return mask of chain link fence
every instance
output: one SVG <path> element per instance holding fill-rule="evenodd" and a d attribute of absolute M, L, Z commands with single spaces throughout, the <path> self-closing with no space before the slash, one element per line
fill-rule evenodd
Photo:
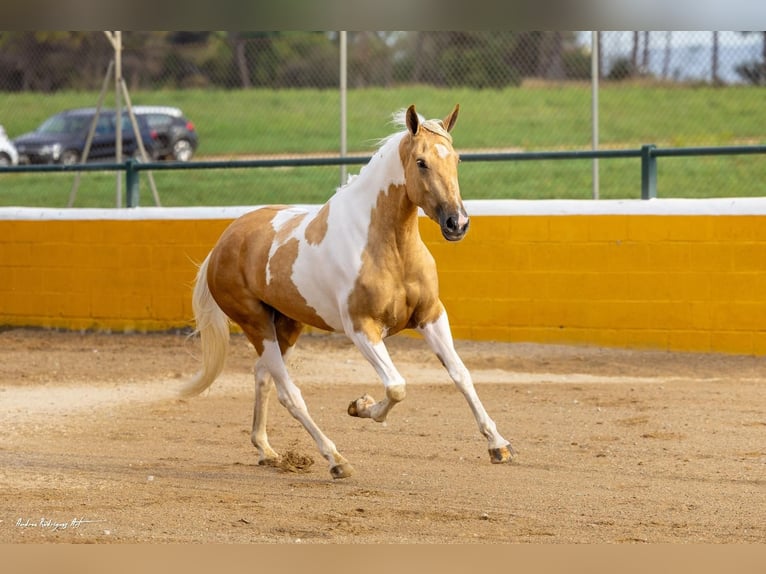
<path fill-rule="evenodd" d="M 367 32 L 348 32 L 347 98 L 349 154 L 370 154 L 377 140 L 391 132 L 391 113 L 414 102 L 426 117 L 443 116 L 458 102 L 462 107 L 454 141 L 459 151 L 591 149 L 592 141 L 591 87 L 593 34 L 589 32 Z M 127 32 L 123 34 L 122 73 L 134 104 L 178 106 L 195 125 L 200 141 L 195 159 L 230 159 L 302 154 L 337 154 L 340 146 L 340 34 L 336 32 Z M 765 144 L 766 32 L 604 32 L 599 32 L 599 147 L 637 148 L 646 143 L 669 146 Z M 102 32 L 0 32 L 0 122 L 11 139 L 34 129 L 49 116 L 67 108 L 94 106 L 114 51 Z M 268 201 L 323 201 L 339 183 L 338 167 L 194 172 L 169 171 L 155 174 L 163 205 L 252 204 Z M 589 160 L 462 164 L 463 196 L 520 198 L 591 197 L 592 169 Z M 667 159 L 659 165 L 659 194 L 666 197 L 766 195 L 766 157 L 748 157 Z M 70 191 L 71 174 L 0 174 L 0 204 L 61 204 Z M 640 165 L 633 160 L 600 160 L 600 197 L 638 197 Z M 101 204 L 115 174 L 88 174 L 84 176 L 78 204 Z M 107 106 L 115 105 L 113 82 L 104 100 Z M 38 192 L 52 181 L 56 191 Z"/>

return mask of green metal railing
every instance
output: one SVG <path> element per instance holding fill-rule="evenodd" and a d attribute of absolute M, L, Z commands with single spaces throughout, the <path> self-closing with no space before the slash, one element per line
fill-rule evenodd
<path fill-rule="evenodd" d="M 122 163 L 102 163 L 63 165 L 34 165 L 0 166 L 0 173 L 12 172 L 59 172 L 126 171 L 126 207 L 137 207 L 139 203 L 140 172 L 146 171 L 214 169 L 337 166 L 367 164 L 372 156 L 329 156 L 324 157 L 306 157 L 240 160 L 177 162 L 140 162 L 132 158 Z M 627 158 L 641 158 L 641 199 L 657 198 L 657 159 L 663 157 L 685 157 L 766 154 L 766 145 L 711 147 L 660 148 L 650 143 L 637 149 L 562 151 L 475 153 L 462 153 L 461 161 L 472 162 L 522 161 Z"/>

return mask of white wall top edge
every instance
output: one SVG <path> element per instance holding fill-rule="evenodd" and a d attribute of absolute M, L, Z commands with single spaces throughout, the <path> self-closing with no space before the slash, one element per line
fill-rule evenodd
<path fill-rule="evenodd" d="M 766 215 L 766 198 L 717 198 L 711 199 L 598 200 L 467 200 L 464 205 L 470 215 L 527 216 L 568 215 Z M 56 208 L 0 207 L 0 220 L 179 220 L 202 219 L 233 219 L 259 206 L 227 206 L 223 207 L 145 207 L 118 209 L 86 208 Z"/>
<path fill-rule="evenodd" d="M 469 215 L 687 215 L 766 215 L 766 197 L 751 198 L 678 199 L 623 200 L 466 200 L 465 205 Z"/>

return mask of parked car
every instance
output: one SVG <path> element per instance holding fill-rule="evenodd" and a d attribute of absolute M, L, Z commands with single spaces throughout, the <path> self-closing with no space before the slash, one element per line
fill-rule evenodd
<path fill-rule="evenodd" d="M 20 163 L 50 163 L 73 164 L 79 162 L 85 148 L 88 133 L 96 112 L 96 108 L 82 108 L 65 111 L 50 117 L 34 131 L 15 138 L 14 143 L 18 152 Z M 111 109 L 102 109 L 97 122 L 87 161 L 112 159 L 116 157 L 116 111 Z M 138 145 L 127 110 L 122 112 L 122 123 L 123 157 L 138 156 Z M 141 137 L 149 160 L 157 159 L 158 136 L 149 127 L 145 118 L 136 116 Z"/>
<path fill-rule="evenodd" d="M 8 137 L 2 125 L 0 125 L 0 166 L 16 165 L 18 162 L 18 154 L 16 148 L 13 143 Z"/>
<path fill-rule="evenodd" d="M 182 161 L 190 161 L 198 146 L 198 136 L 194 124 L 186 118 L 180 108 L 165 106 L 150 106 L 138 105 L 133 107 L 134 114 L 145 117 L 150 128 L 156 132 L 159 143 L 157 150 L 157 157 Z"/>

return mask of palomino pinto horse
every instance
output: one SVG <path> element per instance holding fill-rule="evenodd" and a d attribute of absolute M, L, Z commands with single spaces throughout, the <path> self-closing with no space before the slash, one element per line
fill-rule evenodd
<path fill-rule="evenodd" d="M 458 156 L 454 150 L 450 133 L 458 117 L 458 106 L 443 120 L 422 120 L 411 105 L 402 118 L 406 129 L 385 139 L 367 166 L 322 206 L 303 208 L 284 206 L 264 206 L 238 218 L 228 227 L 200 267 L 192 299 L 204 360 L 203 367 L 181 391 L 186 396 L 196 395 L 210 386 L 222 370 L 229 341 L 229 318 L 241 327 L 259 355 L 255 365 L 255 406 L 251 439 L 259 453 L 259 464 L 274 464 L 280 459 L 267 439 L 266 422 L 269 394 L 275 383 L 280 403 L 306 428 L 329 464 L 333 479 L 351 476 L 353 468 L 311 418 L 301 394 L 287 372 L 284 359 L 296 342 L 304 325 L 346 334 L 373 366 L 384 384 L 386 397 L 377 402 L 367 394 L 349 404 L 348 414 L 383 422 L 394 405 L 405 398 L 405 381 L 392 362 L 382 339 L 409 327 L 420 332 L 467 400 L 482 433 L 487 439 L 492 463 L 509 462 L 514 453 L 510 444 L 500 435 L 478 397 L 470 375 L 455 350 L 445 308 L 439 298 L 437 273 L 434 259 L 422 241 L 418 229 L 418 208 L 440 225 L 443 236 L 450 241 L 461 240 L 470 224 L 460 197 L 457 173 Z"/>

